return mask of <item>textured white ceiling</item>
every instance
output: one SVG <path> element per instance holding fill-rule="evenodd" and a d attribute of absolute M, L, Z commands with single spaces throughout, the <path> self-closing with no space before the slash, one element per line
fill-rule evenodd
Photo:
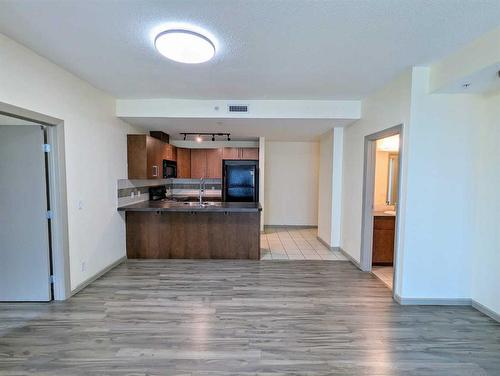
<path fill-rule="evenodd" d="M 241 99 L 360 99 L 383 85 L 407 67 L 430 63 L 500 24 L 500 0 L 330 0 L 326 1 L 268 0 L 177 0 L 173 1 L 131 0 L 1 0 L 0 5 L 0 31 L 100 88 L 120 98 L 151 98 L 155 97 Z M 152 33 L 168 23 L 189 23 L 205 29 L 214 37 L 218 52 L 215 59 L 202 65 L 184 65 L 166 60 L 153 49 Z"/>

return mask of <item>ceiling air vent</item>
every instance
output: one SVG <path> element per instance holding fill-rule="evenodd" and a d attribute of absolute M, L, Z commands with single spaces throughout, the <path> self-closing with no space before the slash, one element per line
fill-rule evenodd
<path fill-rule="evenodd" d="M 228 111 L 230 112 L 234 112 L 243 113 L 248 112 L 248 106 L 246 105 L 228 105 Z"/>

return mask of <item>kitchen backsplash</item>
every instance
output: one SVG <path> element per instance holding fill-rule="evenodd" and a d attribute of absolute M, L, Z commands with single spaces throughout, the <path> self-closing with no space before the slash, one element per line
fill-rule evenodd
<path fill-rule="evenodd" d="M 151 179 L 137 180 L 119 179 L 117 185 L 117 190 L 118 206 L 122 206 L 149 200 L 149 187 L 163 185 L 167 186 L 167 196 L 172 195 L 177 195 L 194 196 L 198 195 L 200 183 L 200 179 Z M 220 197 L 221 193 L 222 179 L 204 179 L 207 197 Z"/>

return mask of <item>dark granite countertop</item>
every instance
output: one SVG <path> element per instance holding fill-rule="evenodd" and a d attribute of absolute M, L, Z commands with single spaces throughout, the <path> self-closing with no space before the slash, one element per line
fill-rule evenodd
<path fill-rule="evenodd" d="M 262 210 L 260 203 L 217 202 L 207 202 L 201 207 L 198 202 L 175 202 L 167 200 L 161 200 L 159 201 L 145 201 L 129 205 L 118 207 L 118 211 L 154 211 L 183 212 L 258 212 Z"/>

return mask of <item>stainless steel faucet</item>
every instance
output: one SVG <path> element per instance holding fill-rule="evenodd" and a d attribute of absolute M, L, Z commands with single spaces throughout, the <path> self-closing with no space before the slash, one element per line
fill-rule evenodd
<path fill-rule="evenodd" d="M 202 205 L 203 203 L 203 197 L 205 190 L 205 182 L 203 178 L 200 179 L 199 192 L 199 204 Z"/>

